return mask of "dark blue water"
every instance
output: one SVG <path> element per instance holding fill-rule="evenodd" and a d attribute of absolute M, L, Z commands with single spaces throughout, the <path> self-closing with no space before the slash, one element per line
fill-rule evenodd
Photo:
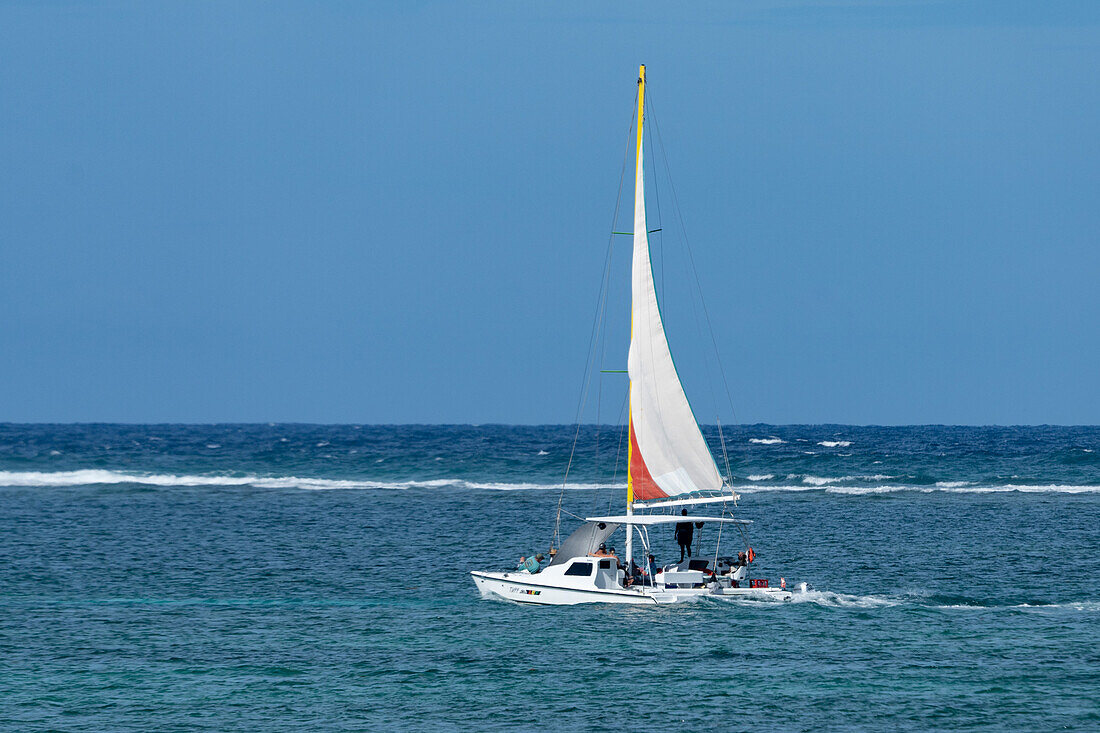
<path fill-rule="evenodd" d="M 559 427 L 145 426 L 34 426 L 0 425 L 0 726 L 9 730 L 564 729 L 883 729 L 1100 730 L 1100 428 L 1026 428 L 775 426 L 726 428 L 726 443 L 762 576 L 808 582 L 815 589 L 799 602 L 707 601 L 663 608 L 527 607 L 479 599 L 467 570 L 502 567 L 548 545 L 573 431 Z M 584 429 L 564 506 L 575 514 L 622 508 L 618 431 Z M 670 536 L 658 541 L 659 554 L 676 549 Z"/>

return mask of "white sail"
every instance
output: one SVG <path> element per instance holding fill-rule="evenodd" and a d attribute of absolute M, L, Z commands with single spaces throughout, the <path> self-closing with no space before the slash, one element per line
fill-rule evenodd
<path fill-rule="evenodd" d="M 655 290 L 647 233 L 643 155 L 641 142 L 644 111 L 644 96 L 639 101 L 638 144 L 636 167 L 632 279 L 632 327 L 628 363 L 630 387 L 631 452 L 629 480 L 631 500 L 652 499 L 698 491 L 720 489 L 723 481 L 687 399 L 675 367 L 665 334 Z M 644 80 L 640 85 L 640 94 L 644 95 Z"/>

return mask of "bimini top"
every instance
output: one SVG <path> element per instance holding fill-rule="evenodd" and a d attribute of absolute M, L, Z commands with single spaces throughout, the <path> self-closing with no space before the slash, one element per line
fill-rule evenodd
<path fill-rule="evenodd" d="M 582 525 L 569 536 L 561 545 L 551 561 L 550 565 L 557 565 L 573 558 L 588 555 L 593 552 L 618 529 L 619 524 L 612 522 L 603 522 L 589 521 Z"/>
<path fill-rule="evenodd" d="M 746 525 L 752 524 L 752 521 L 723 517 L 707 516 L 663 515 L 652 515 L 640 514 L 638 515 L 623 515 L 586 518 L 586 522 L 635 525 L 653 525 L 686 522 L 713 522 Z"/>

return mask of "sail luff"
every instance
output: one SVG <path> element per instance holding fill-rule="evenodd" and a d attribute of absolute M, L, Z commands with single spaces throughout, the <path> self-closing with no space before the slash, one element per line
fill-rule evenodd
<path fill-rule="evenodd" d="M 636 116 L 637 124 L 636 164 L 635 175 L 635 248 L 637 244 L 637 231 L 645 232 L 644 220 L 645 216 L 644 187 L 642 160 L 642 151 L 644 116 L 645 86 L 645 66 L 641 64 L 639 69 Z M 627 484 L 627 510 L 630 511 L 634 498 L 634 458 L 635 446 L 633 420 L 633 414 L 628 414 L 628 421 L 629 440 L 628 445 Z M 628 388 L 628 401 L 633 392 L 633 383 L 632 378 Z M 637 225 L 640 209 L 643 223 L 641 231 Z M 633 311 L 632 307 L 631 320 L 631 342 L 633 342 Z"/>

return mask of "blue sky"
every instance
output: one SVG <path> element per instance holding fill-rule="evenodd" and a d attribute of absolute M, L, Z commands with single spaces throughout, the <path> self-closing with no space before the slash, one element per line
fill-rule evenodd
<path fill-rule="evenodd" d="M 1100 408 L 1100 4 L 1089 2 L 745 2 L 716 3 L 136 3 L 0 2 L 0 421 L 572 423 L 631 113 L 637 63 L 647 63 L 654 108 L 736 410 L 733 416 L 703 357 L 714 352 L 694 321 L 670 236 L 664 305 L 673 350 L 700 420 L 784 423 L 1099 423 Z M 624 366 L 628 241 L 615 251 L 606 369 Z M 623 378 L 610 374 L 603 383 L 602 418 L 617 417 Z"/>

